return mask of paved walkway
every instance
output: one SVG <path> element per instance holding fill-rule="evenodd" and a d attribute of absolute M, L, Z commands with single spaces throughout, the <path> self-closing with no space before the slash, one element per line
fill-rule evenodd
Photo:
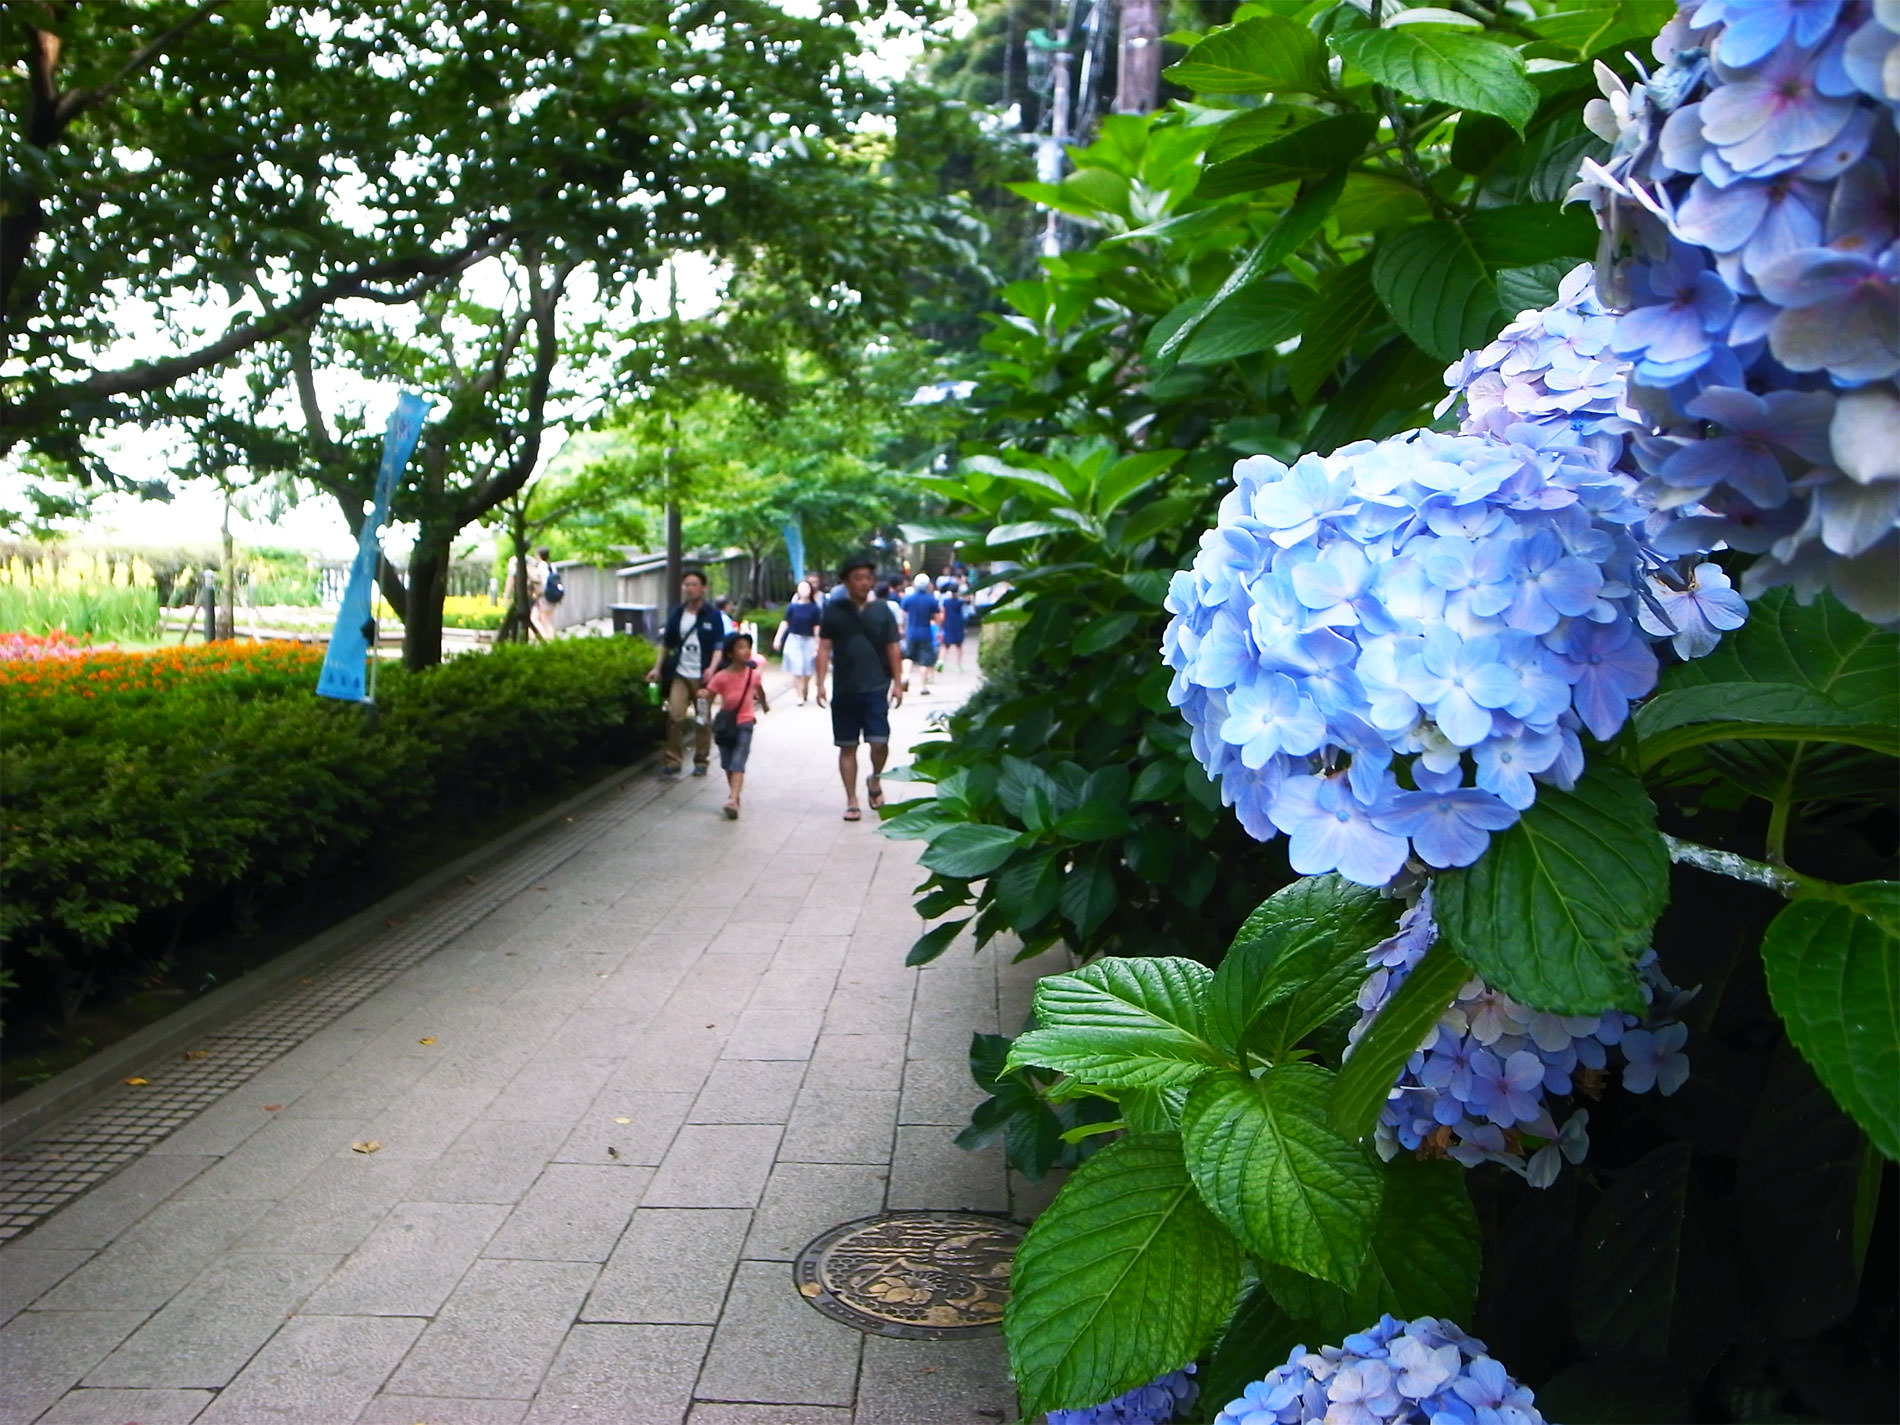
<path fill-rule="evenodd" d="M 0 1425 L 262 1425 L 546 1425 L 982 1425 L 1016 1418 L 999 1337 L 921 1343 L 866 1336 L 817 1314 L 797 1295 L 788 1263 L 825 1227 L 890 1208 L 961 1208 L 1029 1217 L 1047 1194 L 1008 1175 L 996 1153 L 965 1154 L 951 1140 L 977 1096 L 964 1065 L 970 1032 L 1019 1024 L 1038 969 L 958 948 L 920 972 L 901 963 L 920 925 L 909 904 L 919 848 L 843 822 L 827 714 L 783 696 L 757 733 L 743 819 L 722 820 L 723 778 L 625 785 L 612 798 L 650 798 L 488 913 L 0 1252 Z M 897 714 L 900 747 L 976 681 L 973 668 Z"/>

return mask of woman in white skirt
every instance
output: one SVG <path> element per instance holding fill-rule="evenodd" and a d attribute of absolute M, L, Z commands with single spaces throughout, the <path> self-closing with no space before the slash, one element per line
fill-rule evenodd
<path fill-rule="evenodd" d="M 816 637 L 822 611 L 814 596 L 812 584 L 801 580 L 775 636 L 774 647 L 782 654 L 784 670 L 792 677 L 801 705 L 806 705 L 815 669 Z"/>

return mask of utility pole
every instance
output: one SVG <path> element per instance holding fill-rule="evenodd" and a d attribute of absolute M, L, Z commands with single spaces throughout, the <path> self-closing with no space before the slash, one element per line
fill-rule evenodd
<path fill-rule="evenodd" d="M 662 465 L 665 512 L 666 581 L 659 603 L 661 619 L 679 589 L 683 573 L 683 555 L 680 508 L 675 487 L 674 461 L 677 452 L 673 440 L 675 433 L 675 416 L 670 409 L 665 416 L 667 443 L 663 448 Z M 668 259 L 671 360 L 678 361 L 681 346 L 676 266 Z"/>
<path fill-rule="evenodd" d="M 1144 114 L 1154 111 L 1158 103 L 1161 50 L 1159 36 L 1156 0 L 1120 0 L 1120 45 L 1117 93 L 1113 109 L 1119 113 Z"/>

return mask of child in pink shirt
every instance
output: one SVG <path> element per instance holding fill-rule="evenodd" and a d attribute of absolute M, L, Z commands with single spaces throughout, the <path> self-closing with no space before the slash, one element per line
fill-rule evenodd
<path fill-rule="evenodd" d="M 756 713 L 770 711 L 762 686 L 762 668 L 753 659 L 753 639 L 743 634 L 732 634 L 723 645 L 723 664 L 707 679 L 706 690 L 719 709 L 714 718 L 713 731 L 728 782 L 729 796 L 722 810 L 727 819 L 737 819 Z"/>

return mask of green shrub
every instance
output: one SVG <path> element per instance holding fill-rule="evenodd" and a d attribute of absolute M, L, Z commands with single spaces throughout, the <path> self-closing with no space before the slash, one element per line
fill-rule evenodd
<path fill-rule="evenodd" d="M 425 846 L 442 832 L 551 790 L 589 766 L 629 761 L 653 741 L 658 719 L 641 694 L 653 649 L 639 640 L 587 639 L 505 647 L 418 673 L 381 670 L 377 714 L 311 696 L 322 655 L 296 646 L 215 645 L 210 649 L 8 665 L 0 673 L 0 708 L 10 732 L 0 756 L 0 797 L 7 833 L 0 855 L 0 934 L 20 982 L 10 993 L 9 1018 L 73 1013 L 104 985 L 162 957 L 182 917 L 225 899 L 246 906 L 267 893 L 345 872 L 373 847 L 379 857 Z"/>

